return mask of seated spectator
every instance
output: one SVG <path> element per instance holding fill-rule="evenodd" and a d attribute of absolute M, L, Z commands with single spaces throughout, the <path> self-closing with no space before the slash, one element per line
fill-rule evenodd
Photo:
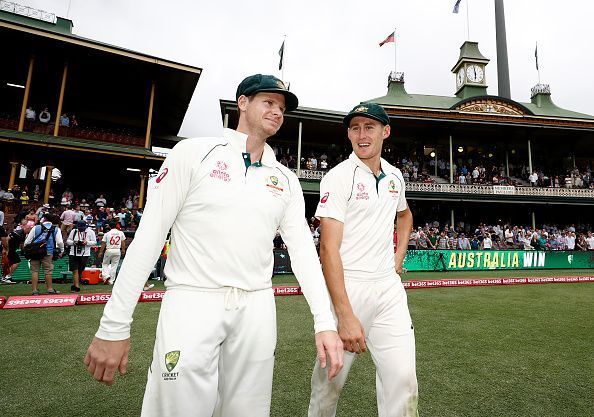
<path fill-rule="evenodd" d="M 51 115 L 48 108 L 46 107 L 39 115 L 39 120 L 40 122 L 45 124 L 49 123 L 50 119 L 51 119 Z"/>
<path fill-rule="evenodd" d="M 28 195 L 27 195 L 26 191 L 22 191 L 20 198 L 21 204 L 24 205 L 28 205 L 29 199 Z"/>
<path fill-rule="evenodd" d="M 13 201 L 15 197 L 14 196 L 11 189 L 9 188 L 3 195 L 3 199 L 6 201 Z"/>
<path fill-rule="evenodd" d="M 78 122 L 75 115 L 73 113 L 70 117 L 70 127 L 78 127 Z"/>

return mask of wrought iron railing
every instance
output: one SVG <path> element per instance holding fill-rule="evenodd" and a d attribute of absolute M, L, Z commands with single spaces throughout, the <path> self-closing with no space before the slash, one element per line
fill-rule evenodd
<path fill-rule="evenodd" d="M 515 186 L 481 185 L 467 185 L 435 183 L 411 182 L 406 182 L 406 192 L 454 193 L 463 194 L 486 195 L 507 195 L 530 196 L 559 197 L 588 198 L 594 198 L 594 189 L 566 188 Z M 321 180 L 327 171 L 307 170 L 300 170 L 298 177 L 303 179 Z M 296 168 L 291 170 L 297 174 Z"/>
<path fill-rule="evenodd" d="M 17 14 L 31 18 L 44 21 L 51 23 L 56 23 L 56 15 L 52 13 L 47 12 L 43 10 L 33 8 L 16 3 L 3 0 L 0 0 L 0 10 L 12 13 Z"/>

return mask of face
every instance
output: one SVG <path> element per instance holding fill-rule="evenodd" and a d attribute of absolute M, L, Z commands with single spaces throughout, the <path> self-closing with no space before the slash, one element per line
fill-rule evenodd
<path fill-rule="evenodd" d="M 249 98 L 245 96 L 240 96 L 238 100 L 238 106 L 240 110 L 240 119 L 244 119 L 249 130 L 254 134 L 263 136 L 267 138 L 273 136 L 281 127 L 284 119 L 285 105 L 285 100 L 284 95 L 278 93 L 260 92 Z"/>
<path fill-rule="evenodd" d="M 358 158 L 362 160 L 380 159 L 383 142 L 390 134 L 390 125 L 384 125 L 376 120 L 361 116 L 356 116 L 351 119 L 348 130 L 348 137 L 351 142 L 353 150 Z"/>

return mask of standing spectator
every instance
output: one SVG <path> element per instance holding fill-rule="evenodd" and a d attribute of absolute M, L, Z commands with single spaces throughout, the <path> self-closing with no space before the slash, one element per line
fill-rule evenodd
<path fill-rule="evenodd" d="M 94 220 L 94 216 L 92 215 L 91 210 L 87 209 L 86 211 L 85 209 L 85 215 L 83 220 L 84 220 L 87 225 L 92 225 Z"/>
<path fill-rule="evenodd" d="M 2 209 L 3 209 L 3 205 L 4 204 L 0 203 L 0 227 L 2 227 L 4 225 L 4 221 L 5 217 L 4 213 Z"/>
<path fill-rule="evenodd" d="M 108 215 L 104 207 L 99 207 L 98 213 L 97 213 L 95 217 L 96 223 L 96 228 L 97 232 L 102 232 L 103 230 L 104 225 L 106 224 Z"/>
<path fill-rule="evenodd" d="M 464 233 L 461 233 L 459 238 L 458 245 L 460 250 L 470 250 L 471 248 L 471 244 L 469 240 L 465 235 Z"/>
<path fill-rule="evenodd" d="M 585 239 L 587 244 L 587 249 L 590 250 L 594 250 L 594 236 L 592 232 L 588 232 L 588 237 Z"/>
<path fill-rule="evenodd" d="M 566 240 L 567 250 L 571 251 L 575 250 L 576 240 L 576 238 L 575 233 L 569 232 L 568 231 L 566 238 Z"/>
<path fill-rule="evenodd" d="M 76 212 L 70 208 L 69 208 L 63 212 L 60 217 L 61 223 L 60 229 L 62 235 L 64 241 L 70 233 L 74 226 L 76 219 Z"/>
<path fill-rule="evenodd" d="M 65 113 L 60 116 L 60 126 L 66 127 L 70 127 L 70 120 L 67 114 Z"/>
<path fill-rule="evenodd" d="M 31 221 L 22 221 L 20 225 L 8 234 L 8 241 L 7 258 L 9 266 L 8 275 L 2 278 L 2 283 L 14 283 L 11 279 L 14 272 L 17 268 L 21 261 L 20 257 L 16 252 L 22 245 L 27 235 L 35 225 L 35 223 Z"/>
<path fill-rule="evenodd" d="M 492 241 L 490 233 L 485 233 L 482 244 L 482 249 L 485 250 L 491 250 L 493 246 L 493 241 Z"/>
<path fill-rule="evenodd" d="M 48 108 L 46 107 L 39 115 L 39 120 L 41 123 L 48 124 L 51 118 L 51 115 Z"/>
<path fill-rule="evenodd" d="M 40 267 L 43 266 L 45 277 L 45 282 L 48 294 L 56 294 L 60 292 L 53 288 L 52 281 L 53 263 L 54 253 L 59 256 L 64 251 L 64 245 L 61 233 L 58 233 L 58 229 L 57 225 L 60 223 L 60 219 L 56 216 L 52 214 L 46 214 L 41 224 L 32 228 L 26 238 L 24 244 L 36 243 L 46 241 L 46 245 L 47 251 L 46 256 L 39 260 L 30 259 L 30 264 L 32 288 L 32 295 L 39 295 L 38 286 Z"/>
<path fill-rule="evenodd" d="M 71 231 L 68 237 L 67 243 L 70 247 L 69 260 L 69 264 L 70 270 L 73 274 L 73 284 L 71 287 L 71 292 L 80 292 L 80 279 L 85 268 L 90 254 L 90 248 L 96 245 L 96 237 L 94 232 L 83 220 L 76 223 L 76 228 Z"/>
<path fill-rule="evenodd" d="M 26 109 L 25 113 L 25 117 L 28 122 L 35 122 L 36 120 L 36 113 L 32 106 L 30 106 Z"/>
<path fill-rule="evenodd" d="M 507 226 L 504 233 L 506 247 L 513 247 L 514 245 L 514 235 L 512 231 L 510 226 Z"/>
<path fill-rule="evenodd" d="M 417 245 L 417 249 L 424 250 L 429 249 L 429 244 L 430 244 L 429 240 L 423 230 L 418 231 Z"/>
<path fill-rule="evenodd" d="M 125 208 L 122 207 L 118 213 L 117 214 L 118 222 L 123 230 L 126 226 L 126 217 Z"/>
<path fill-rule="evenodd" d="M 445 231 L 442 231 L 439 236 L 437 240 L 437 249 L 441 249 L 442 250 L 446 249 L 450 249 L 450 246 L 449 237 L 447 236 Z"/>
<path fill-rule="evenodd" d="M 4 193 L 3 198 L 6 201 L 13 201 L 15 197 L 14 196 L 11 189 L 10 188 Z"/>
<path fill-rule="evenodd" d="M 74 128 L 74 127 L 78 127 L 78 122 L 76 117 L 73 113 L 70 117 L 70 126 Z"/>
<path fill-rule="evenodd" d="M 23 206 L 23 207 L 28 205 L 29 201 L 29 198 L 26 191 L 22 191 L 20 198 L 21 205 Z"/>
<path fill-rule="evenodd" d="M 408 246 L 408 250 L 416 250 L 417 248 L 417 240 L 419 236 L 417 232 L 413 227 L 412 229 L 409 236 Z"/>
<path fill-rule="evenodd" d="M 95 200 L 95 204 L 97 208 L 105 207 L 107 204 L 107 202 L 103 194 L 99 194 L 101 195 Z"/>
<path fill-rule="evenodd" d="M 104 284 L 113 285 L 116 279 L 117 270 L 121 256 L 125 256 L 125 243 L 126 237 L 124 233 L 116 228 L 114 223 L 112 223 L 108 232 L 103 235 L 101 246 L 98 256 L 103 258 L 102 265 L 102 270 L 101 274 Z"/>
<path fill-rule="evenodd" d="M 530 184 L 532 187 L 536 187 L 537 186 L 538 176 L 536 172 L 534 172 L 529 176 L 528 180 L 529 179 Z"/>

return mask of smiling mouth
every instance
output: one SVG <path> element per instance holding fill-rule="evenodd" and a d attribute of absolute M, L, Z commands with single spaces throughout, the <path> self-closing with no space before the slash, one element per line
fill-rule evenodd
<path fill-rule="evenodd" d="M 371 146 L 371 144 L 369 143 L 359 143 L 356 145 L 360 148 L 367 148 Z"/>

